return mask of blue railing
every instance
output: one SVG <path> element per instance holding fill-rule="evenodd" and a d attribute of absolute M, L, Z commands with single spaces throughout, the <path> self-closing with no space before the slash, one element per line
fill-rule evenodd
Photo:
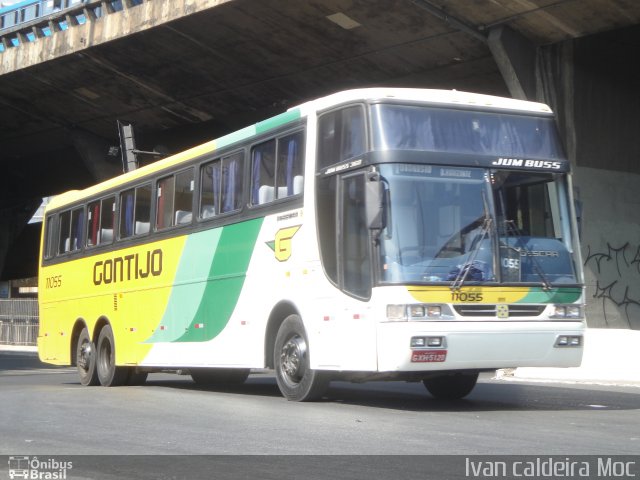
<path fill-rule="evenodd" d="M 92 18 L 99 18 L 108 13 L 120 11 L 124 9 L 123 1 L 130 6 L 140 5 L 144 0 L 24 0 L 15 4 L 0 8 L 0 53 L 8 48 L 17 47 L 21 44 L 33 42 L 42 37 L 49 37 L 57 31 L 63 31 L 68 29 L 70 25 L 85 24 L 88 16 Z"/>
<path fill-rule="evenodd" d="M 15 4 L 0 8 L 0 29 L 8 28 L 33 19 L 39 17 L 43 9 L 43 4 L 47 3 L 40 0 L 26 0 Z"/>

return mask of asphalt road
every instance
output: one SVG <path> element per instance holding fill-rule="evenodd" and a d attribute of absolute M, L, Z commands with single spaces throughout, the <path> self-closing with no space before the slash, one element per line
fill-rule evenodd
<path fill-rule="evenodd" d="M 247 462 L 272 463 L 280 473 L 292 461 L 290 455 L 532 455 L 537 456 L 631 455 L 640 460 L 640 388 L 532 383 L 493 380 L 490 375 L 482 376 L 475 390 L 464 400 L 445 402 L 432 399 L 421 384 L 373 382 L 360 385 L 339 382 L 333 383 L 325 399 L 314 403 L 291 403 L 281 397 L 272 374 L 253 374 L 244 385 L 221 389 L 197 387 L 187 375 L 151 374 L 145 386 L 110 388 L 81 386 L 74 369 L 45 367 L 32 354 L 0 352 L 0 455 L 274 455 Z M 400 461 L 401 457 L 368 457 L 367 468 L 379 473 Z M 328 461 L 305 459 L 307 474 L 316 466 L 322 472 Z M 402 463 L 424 472 L 414 459 Z M 225 457 L 226 464 L 237 462 L 239 457 Z M 363 471 L 356 468 L 350 478 L 356 478 Z M 152 476 L 147 478 L 182 478 L 173 474 L 166 477 Z M 138 470 L 133 478 L 146 478 Z M 453 456 L 452 462 L 465 462 Z"/>

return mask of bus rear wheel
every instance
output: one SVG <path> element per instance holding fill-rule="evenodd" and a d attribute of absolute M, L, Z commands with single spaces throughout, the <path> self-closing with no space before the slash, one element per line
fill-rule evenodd
<path fill-rule="evenodd" d="M 87 328 L 85 327 L 81 332 L 78 338 L 76 349 L 76 364 L 81 384 L 85 386 L 95 386 L 99 384 L 99 380 L 97 372 L 96 361 L 96 348 L 94 342 L 92 342 Z"/>
<path fill-rule="evenodd" d="M 110 325 L 105 325 L 102 329 L 99 335 L 97 345 L 97 371 L 100 384 L 107 387 L 125 385 L 129 379 L 130 371 L 128 367 L 117 367 L 115 363 L 115 343 L 112 329 Z"/>
<path fill-rule="evenodd" d="M 423 383 L 431 395 L 437 399 L 448 400 L 460 399 L 468 395 L 476 385 L 479 373 L 458 373 L 453 374 L 424 379 Z"/>
<path fill-rule="evenodd" d="M 328 388 L 329 378 L 327 374 L 310 368 L 308 343 L 306 333 L 301 318 L 297 315 L 290 315 L 284 320 L 279 329 L 276 337 L 274 351 L 274 365 L 278 387 L 285 398 L 294 401 L 311 401 L 319 399 Z"/>

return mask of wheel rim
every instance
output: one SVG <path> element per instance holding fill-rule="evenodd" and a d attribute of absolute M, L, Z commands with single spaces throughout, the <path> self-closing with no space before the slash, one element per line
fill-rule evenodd
<path fill-rule="evenodd" d="M 302 379 L 306 371 L 306 357 L 307 347 L 304 338 L 297 334 L 289 339 L 282 347 L 280 355 L 280 369 L 283 379 L 288 383 L 292 385 L 297 385 Z"/>
<path fill-rule="evenodd" d="M 85 341 L 81 344 L 80 348 L 77 363 L 82 370 L 86 372 L 89 370 L 91 362 L 91 358 L 93 354 L 93 349 L 90 341 Z"/>

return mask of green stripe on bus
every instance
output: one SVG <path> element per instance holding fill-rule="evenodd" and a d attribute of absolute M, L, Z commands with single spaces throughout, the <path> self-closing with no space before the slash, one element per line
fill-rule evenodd
<path fill-rule="evenodd" d="M 281 126 L 299 119 L 301 118 L 301 113 L 299 109 L 294 109 L 258 123 L 255 126 L 256 130 L 256 134 L 263 133 L 267 131 Z"/>
<path fill-rule="evenodd" d="M 219 149 L 233 144 L 239 142 L 256 135 L 256 129 L 254 125 L 246 127 L 238 131 L 231 133 L 220 138 L 215 141 L 216 149 Z"/>
<path fill-rule="evenodd" d="M 166 309 L 160 324 L 164 326 L 165 330 L 156 329 L 154 333 L 145 343 L 149 343 L 174 341 L 182 335 L 197 313 L 198 307 L 203 296 L 210 272 L 214 254 L 217 249 L 223 228 L 216 228 L 192 234 L 187 237 L 176 273 L 174 283 Z"/>
<path fill-rule="evenodd" d="M 209 275 L 209 280 L 206 284 L 196 312 L 185 333 L 175 341 L 182 342 L 199 342 L 214 339 L 225 327 L 229 321 L 238 301 L 246 276 L 249 264 L 263 220 L 260 218 L 224 227 L 211 264 Z"/>
<path fill-rule="evenodd" d="M 576 302 L 580 297 L 582 293 L 582 288 L 553 288 L 549 290 L 546 290 L 541 287 L 533 287 L 527 295 L 517 303 L 559 303 L 568 304 Z"/>
<path fill-rule="evenodd" d="M 270 130 L 281 126 L 301 118 L 301 114 L 299 109 L 294 109 L 258 123 L 254 125 L 246 127 L 238 131 L 231 133 L 220 138 L 215 141 L 216 149 L 220 149 L 247 139 Z"/>

